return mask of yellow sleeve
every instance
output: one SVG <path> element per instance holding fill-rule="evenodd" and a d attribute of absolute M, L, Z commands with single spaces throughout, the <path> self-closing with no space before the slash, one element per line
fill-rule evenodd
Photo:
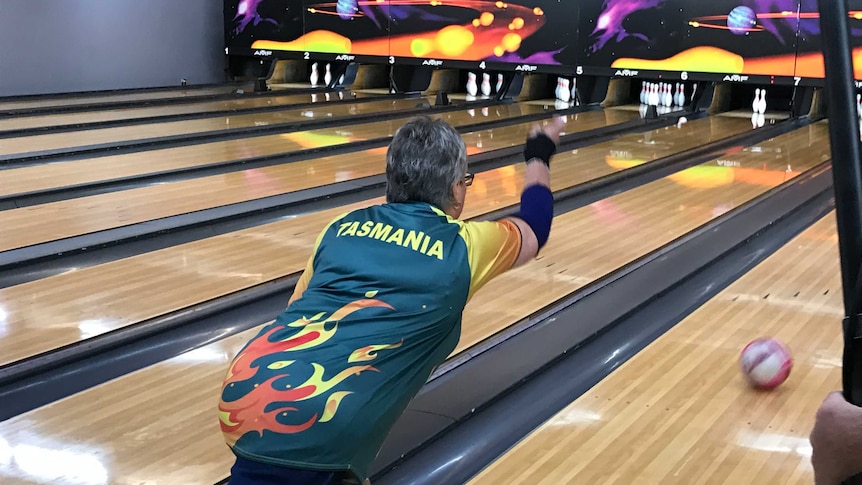
<path fill-rule="evenodd" d="M 297 299 L 301 297 L 303 293 L 307 288 L 310 280 L 313 274 L 313 263 L 316 252 L 317 244 L 312 254 L 308 259 L 306 266 L 296 284 L 292 295 L 289 300 L 288 305 L 292 304 Z"/>
<path fill-rule="evenodd" d="M 325 228 L 321 231 L 316 240 L 311 255 L 308 259 L 304 270 L 296 284 L 293 293 L 288 302 L 288 306 L 301 296 L 307 288 L 310 281 L 313 275 L 314 265 L 314 260 L 321 242 L 323 238 L 332 225 L 345 217 L 349 213 L 345 213 L 340 215 L 328 223 Z"/>
<path fill-rule="evenodd" d="M 520 253 L 522 241 L 519 228 L 511 221 L 505 219 L 498 221 L 487 221 L 467 222 L 461 223 L 460 235 L 465 242 L 467 247 L 471 276 L 470 290 L 468 299 L 479 289 L 495 277 L 512 268 Z"/>

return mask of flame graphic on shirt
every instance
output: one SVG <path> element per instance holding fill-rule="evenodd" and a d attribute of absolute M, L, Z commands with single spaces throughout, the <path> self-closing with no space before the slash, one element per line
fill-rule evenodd
<path fill-rule="evenodd" d="M 313 369 L 312 376 L 298 386 L 292 387 L 286 384 L 274 385 L 281 379 L 289 376 L 290 367 L 297 361 L 289 358 L 267 364 L 266 369 L 284 371 L 256 385 L 252 390 L 238 399 L 220 402 L 219 409 L 220 425 L 228 444 L 232 445 L 245 434 L 253 432 L 262 437 L 265 430 L 288 435 L 306 430 L 318 422 L 326 422 L 333 419 L 343 399 L 353 392 L 336 390 L 327 397 L 323 410 L 303 422 L 290 422 L 290 414 L 300 411 L 293 404 L 320 396 L 335 390 L 336 386 L 351 377 L 369 371 L 378 372 L 372 365 L 356 365 L 345 368 L 327 380 L 326 369 L 318 363 L 310 363 Z M 338 332 L 338 322 L 358 310 L 375 307 L 393 309 L 389 304 L 376 299 L 365 299 L 349 303 L 325 318 L 326 312 L 319 313 L 309 318 L 304 317 L 283 326 L 275 326 L 252 341 L 233 361 L 223 384 L 222 390 L 253 378 L 257 374 L 260 364 L 255 362 L 261 357 L 300 351 L 318 346 L 332 338 Z M 400 347 L 403 342 L 395 344 L 365 346 L 351 353 L 348 363 L 373 361 L 381 350 Z M 295 333 L 282 340 L 271 341 L 270 337 L 275 333 L 288 328 L 297 328 Z"/>

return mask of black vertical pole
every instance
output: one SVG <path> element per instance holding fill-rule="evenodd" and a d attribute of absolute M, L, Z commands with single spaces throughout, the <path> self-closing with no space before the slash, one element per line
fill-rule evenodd
<path fill-rule="evenodd" d="M 862 249 L 862 176 L 860 172 L 860 134 L 855 102 L 855 87 L 848 22 L 847 0 L 818 0 L 826 77 L 826 96 L 829 121 L 837 220 L 845 313 L 844 328 L 843 385 L 845 398 L 853 404 L 862 405 L 862 346 L 859 339 L 859 301 L 862 288 L 859 284 Z M 862 484 L 862 477 L 857 476 L 847 480 L 846 484 Z"/>
<path fill-rule="evenodd" d="M 862 201 L 860 164 L 859 129 L 858 116 L 856 112 L 854 78 L 850 49 L 850 39 L 848 29 L 846 0 L 819 0 L 820 20 L 826 76 L 826 95 L 832 157 L 832 167 L 834 183 L 845 311 L 852 310 L 857 297 L 854 293 L 862 248 Z"/>

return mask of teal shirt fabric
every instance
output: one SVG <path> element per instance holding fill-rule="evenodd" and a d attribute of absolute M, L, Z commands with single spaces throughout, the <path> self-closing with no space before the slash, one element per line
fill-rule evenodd
<path fill-rule="evenodd" d="M 222 429 L 235 453 L 246 458 L 278 465 L 325 470 L 349 470 L 363 479 L 391 427 L 434 370 L 455 349 L 460 337 L 461 314 L 471 291 L 471 271 L 468 250 L 460 225 L 425 203 L 379 205 L 351 212 L 335 220 L 323 233 L 313 257 L 313 273 L 304 292 L 236 356 L 222 391 L 220 413 Z"/>

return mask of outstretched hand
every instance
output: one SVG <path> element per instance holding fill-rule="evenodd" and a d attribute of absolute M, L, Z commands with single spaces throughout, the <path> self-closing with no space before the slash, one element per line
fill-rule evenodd
<path fill-rule="evenodd" d="M 528 163 L 532 160 L 541 160 L 550 169 L 550 165 L 551 157 L 555 154 L 559 140 L 561 131 L 565 123 L 559 116 L 554 116 L 550 123 L 544 126 L 537 124 L 532 127 L 527 138 L 524 151 L 525 159 Z"/>
<path fill-rule="evenodd" d="M 555 144 L 559 143 L 560 134 L 565 126 L 565 122 L 562 117 L 556 115 L 552 118 L 551 122 L 544 125 L 536 124 L 532 127 L 527 138 L 535 138 L 539 133 L 543 133 L 551 139 Z"/>

